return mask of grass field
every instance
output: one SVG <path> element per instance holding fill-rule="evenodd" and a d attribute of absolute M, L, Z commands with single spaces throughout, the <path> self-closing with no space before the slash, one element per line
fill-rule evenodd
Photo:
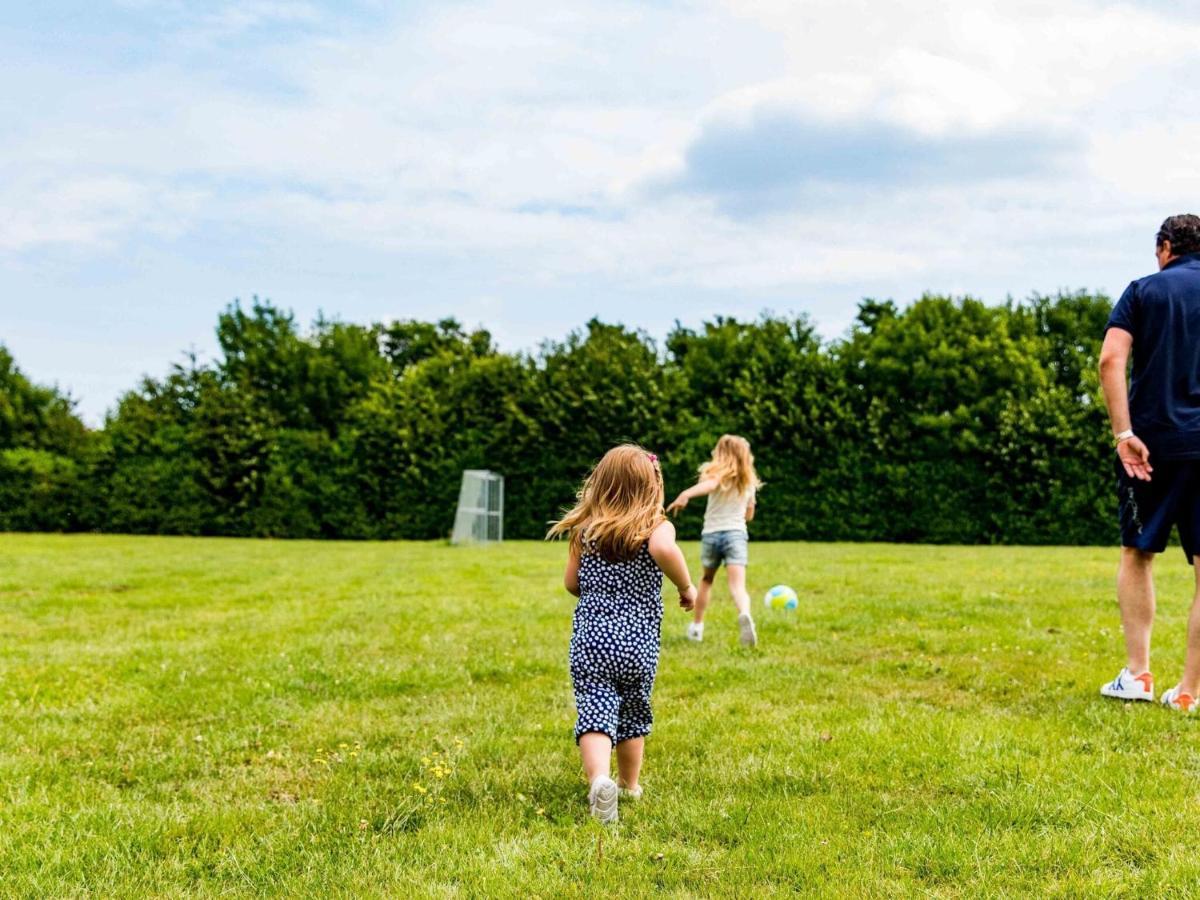
<path fill-rule="evenodd" d="M 0 535 L 0 896 L 260 895 L 577 896 L 805 894 L 835 896 L 1186 896 L 1200 884 L 1197 723 L 1154 706 L 1100 700 L 1095 689 L 1121 665 L 1118 619 L 1111 592 L 1116 550 L 753 544 L 750 586 L 756 597 L 772 582 L 790 582 L 803 598 L 799 614 L 761 614 L 758 652 L 737 647 L 732 609 L 722 589 L 702 646 L 681 639 L 686 615 L 668 604 L 643 800 L 607 830 L 589 821 L 570 729 L 574 718 L 565 661 L 573 601 L 560 588 L 563 547 L 524 543 L 471 551 L 434 544 L 372 544 Z M 1191 574 L 1176 551 L 1160 560 L 1159 687 L 1177 678 Z"/>

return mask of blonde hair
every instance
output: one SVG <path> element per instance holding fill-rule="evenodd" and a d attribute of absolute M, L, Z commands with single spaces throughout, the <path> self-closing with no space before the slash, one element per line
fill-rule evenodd
<path fill-rule="evenodd" d="M 720 490 L 743 494 L 752 487 L 756 489 L 763 485 L 754 467 L 754 459 L 748 440 L 737 435 L 725 434 L 720 437 L 712 452 L 711 459 L 700 467 L 699 474 L 701 480 L 713 479 L 717 481 Z"/>
<path fill-rule="evenodd" d="M 549 528 L 547 539 L 569 534 L 572 550 L 582 554 L 584 550 L 597 553 L 610 562 L 631 559 L 649 538 L 651 533 L 666 517 L 663 510 L 664 492 L 662 476 L 656 457 L 638 445 L 622 444 L 609 450 L 589 473 L 578 493 L 576 505 Z"/>

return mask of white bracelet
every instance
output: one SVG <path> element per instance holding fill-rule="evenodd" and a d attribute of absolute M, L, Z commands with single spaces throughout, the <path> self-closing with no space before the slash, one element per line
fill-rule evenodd
<path fill-rule="evenodd" d="M 1133 438 L 1134 434 L 1133 430 L 1124 430 L 1114 436 L 1113 440 L 1114 446 L 1118 445 L 1129 439 Z"/>

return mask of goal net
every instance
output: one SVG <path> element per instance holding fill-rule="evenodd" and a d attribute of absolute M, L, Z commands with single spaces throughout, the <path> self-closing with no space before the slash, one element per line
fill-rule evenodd
<path fill-rule="evenodd" d="M 455 544 L 499 541 L 503 540 L 503 476 L 487 470 L 464 470 L 451 542 Z"/>

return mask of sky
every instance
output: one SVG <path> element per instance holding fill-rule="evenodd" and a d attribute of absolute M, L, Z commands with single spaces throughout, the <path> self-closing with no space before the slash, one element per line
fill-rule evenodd
<path fill-rule="evenodd" d="M 0 337 L 28 376 L 70 392 L 93 426 L 144 375 L 160 377 L 189 350 L 212 359 L 217 314 L 235 299 L 268 298 L 309 324 L 319 314 L 354 322 L 452 317 L 490 330 L 505 350 L 531 349 L 598 316 L 663 336 L 677 319 L 690 327 L 716 316 L 807 313 L 829 339 L 846 332 L 863 297 L 909 302 L 926 292 L 975 296 L 990 302 L 1078 288 L 1118 295 L 1129 281 L 1154 269 L 1153 234 L 1164 216 L 1200 207 L 1200 90 L 1193 72 L 1200 17 L 1165 2 L 853 0 L 441 1 L 220 0 L 48 1 L 0 5 Z"/>

